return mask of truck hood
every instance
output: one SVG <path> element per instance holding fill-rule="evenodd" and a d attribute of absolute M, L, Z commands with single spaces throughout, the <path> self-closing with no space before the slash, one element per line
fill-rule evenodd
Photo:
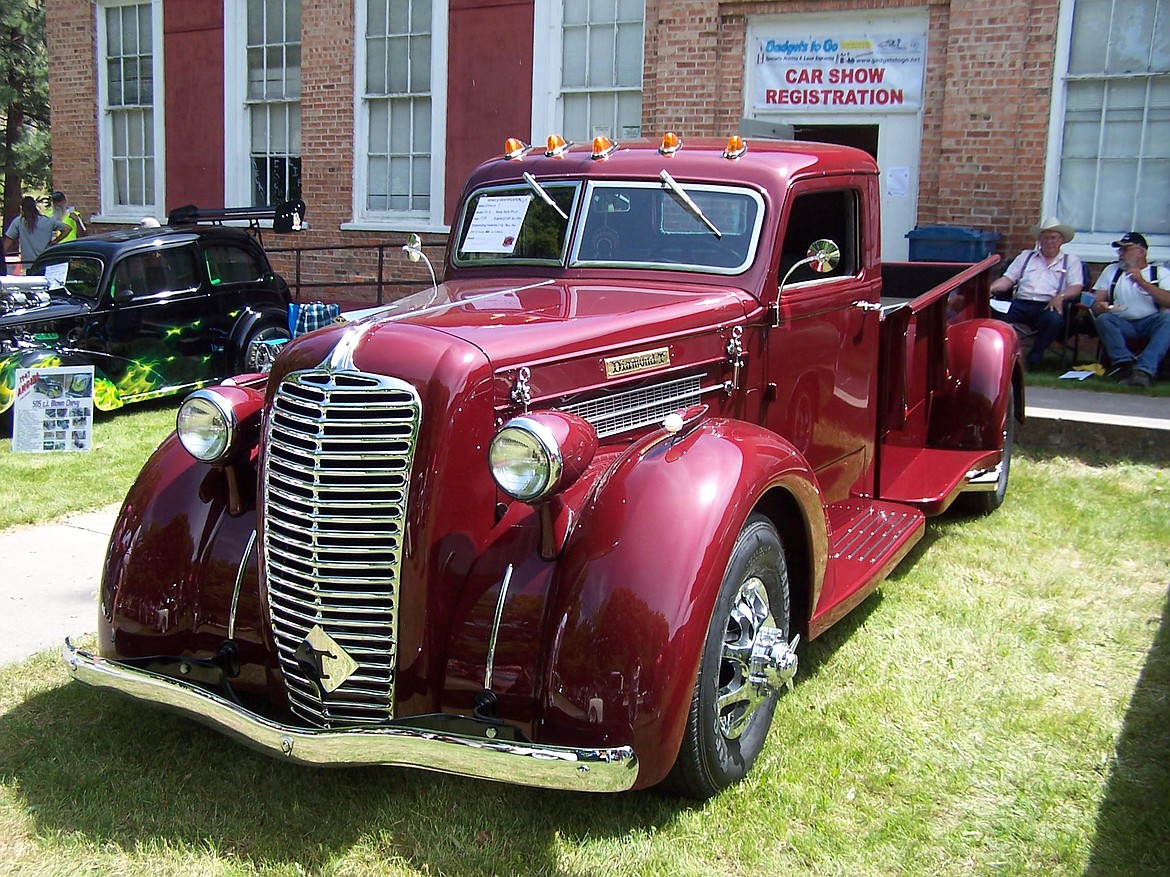
<path fill-rule="evenodd" d="M 696 284 L 640 283 L 636 286 L 601 281 L 505 279 L 451 281 L 383 307 L 348 316 L 373 323 L 367 331 L 368 343 L 377 348 L 380 336 L 393 336 L 395 324 L 403 323 L 432 328 L 465 341 L 482 350 L 497 370 L 525 363 L 534 356 L 545 359 L 631 345 L 643 345 L 656 339 L 683 336 L 740 322 L 758 302 L 738 288 Z M 560 324 L 555 343 L 550 345 L 550 331 L 529 332 L 534 325 Z"/>

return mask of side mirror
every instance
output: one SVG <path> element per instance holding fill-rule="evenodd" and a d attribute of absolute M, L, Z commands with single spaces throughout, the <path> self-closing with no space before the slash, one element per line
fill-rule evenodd
<path fill-rule="evenodd" d="M 792 265 L 786 273 L 780 284 L 781 292 L 792 274 L 800 267 L 808 265 L 817 273 L 827 273 L 831 271 L 839 264 L 841 255 L 839 246 L 833 241 L 829 239 L 818 239 L 809 246 L 805 258 Z"/>
<path fill-rule="evenodd" d="M 135 293 L 133 289 L 128 287 L 116 287 L 112 290 L 111 299 L 114 304 L 120 304 L 128 302 L 134 299 Z"/>
<path fill-rule="evenodd" d="M 410 261 L 416 263 L 421 259 L 427 265 L 432 281 L 433 289 L 437 290 L 437 279 L 432 265 L 429 259 L 423 251 L 421 237 L 418 233 L 411 233 L 402 249 Z"/>

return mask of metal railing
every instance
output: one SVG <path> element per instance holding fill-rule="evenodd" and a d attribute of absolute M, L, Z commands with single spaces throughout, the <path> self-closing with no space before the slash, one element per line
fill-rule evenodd
<path fill-rule="evenodd" d="M 373 305 L 383 305 L 391 295 L 394 299 L 430 285 L 429 277 L 414 278 L 410 276 L 421 272 L 402 255 L 402 243 L 378 243 L 380 244 L 327 245 L 266 248 L 275 270 L 282 275 L 292 291 L 295 302 L 322 298 L 322 292 L 328 292 L 330 298 L 346 298 L 336 293 L 347 290 L 373 290 Z M 345 260 L 352 275 L 352 267 L 358 263 L 369 269 L 372 276 L 355 279 L 328 276 L 330 266 L 313 265 L 318 260 L 331 262 L 335 271 L 339 260 Z M 445 242 L 423 244 L 433 263 L 442 261 Z M 279 269 L 290 259 L 292 263 L 292 275 Z M 362 253 L 368 254 L 369 262 L 363 260 Z"/>

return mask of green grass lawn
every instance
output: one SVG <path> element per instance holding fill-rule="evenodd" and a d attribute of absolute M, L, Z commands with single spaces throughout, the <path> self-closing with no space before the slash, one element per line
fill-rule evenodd
<path fill-rule="evenodd" d="M 598 797 L 539 791 L 398 769 L 316 770 L 279 763 L 184 720 L 70 681 L 55 654 L 0 668 L 0 874 L 175 875 L 851 875 L 1083 875 L 1105 877 L 1170 874 L 1170 635 L 1166 612 L 1170 565 L 1170 469 L 1129 463 L 1096 468 L 1068 458 L 1044 458 L 1023 453 L 1016 459 L 1008 502 L 988 519 L 941 518 L 878 593 L 822 638 L 802 647 L 797 688 L 781 699 L 768 745 L 749 780 L 701 806 L 652 792 Z"/>

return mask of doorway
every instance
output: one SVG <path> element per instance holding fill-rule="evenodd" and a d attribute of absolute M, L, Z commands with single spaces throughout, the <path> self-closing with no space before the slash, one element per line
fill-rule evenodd
<path fill-rule="evenodd" d="M 818 125 L 798 124 L 793 126 L 793 139 L 799 141 L 821 142 L 853 147 L 864 151 L 876 161 L 878 156 L 879 125 Z"/>

